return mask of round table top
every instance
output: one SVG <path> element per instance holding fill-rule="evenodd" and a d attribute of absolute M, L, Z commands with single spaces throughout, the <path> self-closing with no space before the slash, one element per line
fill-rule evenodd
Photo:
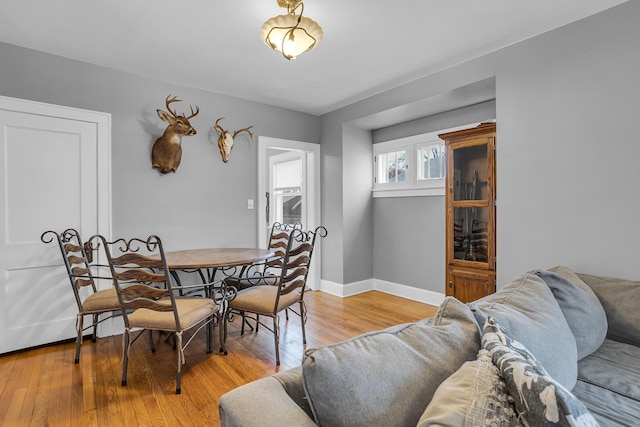
<path fill-rule="evenodd" d="M 274 252 L 266 249 L 250 248 L 206 248 L 202 249 L 195 249 L 166 252 L 165 255 L 168 267 L 173 270 L 211 268 L 239 266 L 248 265 L 268 259 L 274 256 Z"/>

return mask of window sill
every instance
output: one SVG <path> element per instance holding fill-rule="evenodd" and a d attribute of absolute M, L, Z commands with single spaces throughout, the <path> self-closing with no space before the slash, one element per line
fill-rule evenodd
<path fill-rule="evenodd" d="M 441 196 L 445 196 L 445 190 L 444 186 L 439 186 L 437 187 L 415 188 L 389 189 L 376 189 L 372 190 L 372 194 L 373 198 L 407 197 L 418 197 Z"/>

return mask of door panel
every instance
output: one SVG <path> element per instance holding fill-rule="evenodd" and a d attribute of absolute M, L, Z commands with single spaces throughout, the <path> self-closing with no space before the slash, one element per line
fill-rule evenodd
<path fill-rule="evenodd" d="M 465 303 L 471 302 L 493 293 L 495 293 L 495 273 L 492 271 L 484 271 L 460 268 L 454 265 L 449 265 L 447 269 L 447 283 L 446 296 L 452 296 Z"/>
<path fill-rule="evenodd" d="M 70 227 L 78 229 L 83 237 L 87 238 L 98 230 L 98 183 L 97 175 L 98 131 L 96 123 L 37 114 L 23 111 L 0 110 L 0 162 L 3 166 L 0 176 L 0 199 L 4 205 L 0 212 L 0 330 L 2 334 L 0 353 L 74 337 L 76 306 L 57 245 L 41 243 L 40 235 L 47 230 L 61 231 Z"/>

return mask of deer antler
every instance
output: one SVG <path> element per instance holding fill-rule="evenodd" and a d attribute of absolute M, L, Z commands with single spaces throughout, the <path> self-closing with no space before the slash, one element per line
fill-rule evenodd
<path fill-rule="evenodd" d="M 200 107 L 196 106 L 196 110 L 194 113 L 193 108 L 190 104 L 191 114 L 191 115 L 187 117 L 187 120 L 192 118 L 196 116 L 199 112 L 199 108 Z"/>
<path fill-rule="evenodd" d="M 218 122 L 223 119 L 224 119 L 224 117 L 220 117 L 222 118 L 217 119 L 213 127 L 214 127 L 214 130 L 221 134 L 225 132 L 225 130 L 218 125 Z"/>
<path fill-rule="evenodd" d="M 172 114 L 174 118 L 177 118 L 178 116 L 177 112 L 171 109 L 170 104 L 176 102 L 181 102 L 181 100 L 176 98 L 178 97 L 176 96 L 171 97 L 171 94 L 169 94 L 166 99 L 166 106 L 168 111 Z"/>
<path fill-rule="evenodd" d="M 176 102 L 180 102 L 183 100 L 177 99 L 177 96 L 173 96 L 172 98 L 170 94 L 169 94 L 166 99 L 166 105 L 167 109 L 173 116 L 175 118 L 179 117 L 179 116 L 176 111 L 171 109 L 170 104 Z M 190 105 L 191 115 L 187 117 L 183 115 L 183 117 L 184 117 L 188 120 L 196 116 L 199 112 L 199 108 L 200 107 L 196 106 L 196 110 L 194 113 L 193 106 Z"/>
<path fill-rule="evenodd" d="M 240 133 L 244 131 L 245 131 L 251 135 L 252 138 L 253 136 L 253 135 L 251 131 L 249 130 L 254 126 L 250 126 L 245 128 L 237 130 L 234 132 L 233 137 L 234 138 Z"/>

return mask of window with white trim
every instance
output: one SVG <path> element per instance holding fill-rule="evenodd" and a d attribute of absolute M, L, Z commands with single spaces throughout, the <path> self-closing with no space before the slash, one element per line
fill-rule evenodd
<path fill-rule="evenodd" d="M 396 183 L 401 183 L 406 181 L 406 170 L 407 166 L 406 161 L 406 149 L 402 149 L 395 151 L 391 151 L 378 154 L 377 161 L 377 166 L 378 170 L 376 176 L 377 182 L 381 184 Z"/>
<path fill-rule="evenodd" d="M 446 165 L 445 156 L 446 152 L 444 143 L 440 142 L 441 143 L 434 143 L 422 144 L 417 146 L 417 180 L 419 181 L 443 179 L 445 176 Z"/>
<path fill-rule="evenodd" d="M 373 145 L 374 157 L 374 178 L 373 197 L 395 197 L 437 195 L 444 194 L 444 175 L 446 164 L 443 159 L 445 151 L 443 142 L 436 136 L 437 140 L 430 140 L 423 135 L 419 137 L 413 137 L 376 144 Z"/>
<path fill-rule="evenodd" d="M 438 136 L 439 134 L 461 129 L 473 127 L 474 123 L 457 127 L 380 143 L 373 144 L 374 174 L 373 197 L 396 197 L 444 195 L 446 166 L 446 151 L 444 143 Z"/>

